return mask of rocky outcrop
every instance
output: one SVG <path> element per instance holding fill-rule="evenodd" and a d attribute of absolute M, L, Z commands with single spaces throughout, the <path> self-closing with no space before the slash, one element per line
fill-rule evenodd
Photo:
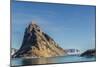
<path fill-rule="evenodd" d="M 15 54 L 17 51 L 17 49 L 13 48 L 11 48 L 11 55 L 12 57 L 14 53 Z"/>
<path fill-rule="evenodd" d="M 33 22 L 31 23 L 30 23 L 28 27 L 25 29 L 24 36 L 21 48 L 12 56 L 16 58 L 17 57 L 48 57 L 61 56 L 65 54 L 65 51 L 60 47 L 59 46 L 51 37 L 41 30 L 39 26 Z"/>
<path fill-rule="evenodd" d="M 91 57 L 96 56 L 96 50 L 94 49 L 90 49 L 86 51 L 81 54 L 81 56 Z"/>

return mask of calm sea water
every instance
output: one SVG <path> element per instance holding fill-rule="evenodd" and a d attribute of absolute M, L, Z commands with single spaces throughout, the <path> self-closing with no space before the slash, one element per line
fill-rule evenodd
<path fill-rule="evenodd" d="M 87 57 L 73 56 L 62 56 L 64 57 L 60 57 L 46 58 L 39 58 L 25 59 L 19 58 L 15 58 L 11 60 L 11 66 L 15 66 L 26 65 L 32 65 L 45 64 L 58 63 L 63 63 L 67 62 L 65 63 L 74 62 L 78 62 L 91 61 L 95 61 L 97 59 L 94 57 L 88 57 L 87 59 Z"/>

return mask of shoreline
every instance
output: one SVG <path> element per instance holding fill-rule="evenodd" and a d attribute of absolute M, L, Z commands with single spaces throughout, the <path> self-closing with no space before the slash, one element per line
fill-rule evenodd
<path fill-rule="evenodd" d="M 72 56 L 80 56 L 80 54 L 74 54 L 70 55 L 66 55 L 60 56 L 48 57 L 26 57 L 14 58 L 11 59 L 19 59 L 21 58 L 22 59 L 35 59 L 48 58 L 54 58 L 59 57 Z"/>

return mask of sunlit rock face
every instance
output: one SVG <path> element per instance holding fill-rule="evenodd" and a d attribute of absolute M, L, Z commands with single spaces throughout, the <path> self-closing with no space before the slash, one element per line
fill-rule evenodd
<path fill-rule="evenodd" d="M 23 40 L 21 47 L 21 48 L 12 56 L 16 58 L 19 57 L 48 57 L 61 56 L 65 54 L 64 48 L 63 50 L 49 35 L 42 31 L 40 27 L 35 23 L 33 22 L 35 21 L 32 21 L 25 30 Z"/>

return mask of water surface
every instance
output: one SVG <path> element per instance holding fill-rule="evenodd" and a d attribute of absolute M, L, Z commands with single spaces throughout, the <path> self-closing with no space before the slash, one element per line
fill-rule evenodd
<path fill-rule="evenodd" d="M 45 64 L 59 63 L 66 63 L 64 62 L 68 63 L 72 62 L 70 63 L 75 62 L 85 62 L 90 61 L 94 61 L 97 59 L 94 57 L 87 57 L 73 56 L 61 56 L 63 57 L 59 57 L 45 58 L 32 58 L 28 59 L 18 58 L 13 58 L 11 61 L 11 66 L 15 66 L 26 65 L 32 65 Z"/>

